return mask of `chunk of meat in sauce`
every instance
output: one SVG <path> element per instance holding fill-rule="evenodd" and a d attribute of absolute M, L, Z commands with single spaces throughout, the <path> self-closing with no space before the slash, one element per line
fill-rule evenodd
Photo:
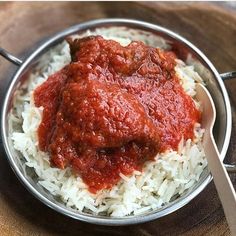
<path fill-rule="evenodd" d="M 116 85 L 108 86 L 102 82 L 92 80 L 85 83 L 69 83 L 64 90 L 62 96 L 62 102 L 57 114 L 57 124 L 55 132 L 54 130 L 53 142 L 49 147 L 51 154 L 51 159 L 56 166 L 63 168 L 68 165 L 71 161 L 73 166 L 80 174 L 85 181 L 90 186 L 90 190 L 93 190 L 93 179 L 96 179 L 96 186 L 98 182 L 100 187 L 110 187 L 119 180 L 119 173 L 129 174 L 135 169 L 140 169 L 140 164 L 151 157 L 156 154 L 159 144 L 159 138 L 157 130 L 152 121 L 147 115 L 142 105 L 137 101 L 133 95 L 119 89 Z M 103 182 L 110 182 L 105 184 Z M 122 151 L 120 147 L 123 147 Z"/>
<path fill-rule="evenodd" d="M 192 99 L 184 91 L 174 70 L 176 56 L 171 52 L 167 52 L 148 46 L 141 42 L 133 42 L 125 47 L 114 41 L 104 39 L 100 36 L 69 40 L 73 62 L 52 76 L 34 91 L 35 105 L 44 107 L 43 118 L 38 130 L 40 150 L 50 151 L 51 160 L 54 165 L 60 168 L 71 166 L 75 173 L 80 175 L 92 193 L 105 188 L 110 188 L 120 180 L 120 173 L 127 175 L 131 174 L 135 169 L 141 170 L 144 163 L 148 160 L 153 160 L 157 153 L 170 149 L 177 149 L 179 143 L 182 138 L 186 139 L 194 137 L 193 130 L 194 124 L 199 121 L 200 115 Z M 48 94 L 46 99 L 43 94 Z"/>

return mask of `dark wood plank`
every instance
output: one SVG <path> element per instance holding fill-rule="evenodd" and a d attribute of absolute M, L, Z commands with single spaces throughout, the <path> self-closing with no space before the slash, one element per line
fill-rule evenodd
<path fill-rule="evenodd" d="M 65 2 L 55 3 L 44 2 L 24 3 L 9 2 L 0 4 L 0 46 L 23 58 L 34 49 L 39 42 L 49 36 L 74 24 L 91 19 L 107 17 L 123 17 L 149 21 L 169 28 L 181 34 L 191 41 L 203 51 L 215 65 L 220 72 L 236 70 L 236 17 L 235 10 L 229 5 L 205 3 L 146 3 L 116 2 L 70 3 Z M 191 203 L 174 213 L 155 221 L 135 226 L 119 227 L 118 228 L 92 225 L 73 220 L 57 213 L 42 204 L 26 191 L 14 175 L 7 162 L 2 146 L 0 146 L 0 229 L 1 235 L 53 235 L 57 234 L 78 235 L 178 235 L 229 235 L 229 230 L 213 182 L 196 198 Z M 236 148 L 236 114 L 235 110 L 236 102 L 236 81 L 225 82 L 231 99 L 233 111 L 233 133 L 226 160 L 230 162 L 236 161 L 236 156 L 233 152 Z M 0 57 L 0 103 L 2 100 L 8 83 L 16 68 Z M 236 185 L 236 175 L 230 175 L 235 187 Z"/>

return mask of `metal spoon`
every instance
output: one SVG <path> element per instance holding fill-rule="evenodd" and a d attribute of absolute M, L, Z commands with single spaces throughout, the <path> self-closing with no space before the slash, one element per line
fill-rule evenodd
<path fill-rule="evenodd" d="M 203 104 L 202 120 L 201 124 L 205 131 L 203 139 L 203 143 L 204 149 L 208 163 L 208 167 L 213 177 L 214 182 L 219 196 L 221 201 L 228 224 L 232 235 L 236 235 L 236 194 L 231 181 L 221 160 L 220 161 L 220 156 L 212 133 L 213 127 L 215 121 L 216 113 L 215 107 L 211 96 L 207 89 L 203 85 L 198 83 L 196 87 L 197 94 L 196 96 L 197 100 Z"/>

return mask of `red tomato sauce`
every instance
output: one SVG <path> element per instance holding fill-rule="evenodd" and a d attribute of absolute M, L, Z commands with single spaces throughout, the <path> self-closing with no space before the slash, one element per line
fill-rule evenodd
<path fill-rule="evenodd" d="M 135 170 L 142 170 L 142 167 L 147 160 L 153 160 L 157 153 L 171 149 L 176 150 L 181 139 L 194 138 L 193 125 L 200 120 L 200 114 L 191 97 L 186 94 L 181 86 L 178 78 L 175 73 L 176 57 L 174 53 L 147 46 L 141 42 L 133 42 L 124 47 L 112 40 L 105 40 L 100 35 L 69 41 L 71 50 L 72 62 L 61 70 L 53 75 L 34 91 L 34 100 L 37 107 L 44 107 L 41 124 L 38 129 L 39 146 L 42 151 L 49 151 L 52 165 L 62 169 L 69 166 L 73 169 L 74 173 L 80 175 L 92 193 L 102 189 L 109 189 L 121 179 L 119 174 L 130 175 Z"/>

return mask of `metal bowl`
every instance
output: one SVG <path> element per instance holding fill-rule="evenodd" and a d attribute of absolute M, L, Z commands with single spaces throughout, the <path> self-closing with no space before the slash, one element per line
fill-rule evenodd
<path fill-rule="evenodd" d="M 61 202 L 37 184 L 35 180 L 28 176 L 23 169 L 19 156 L 21 154 L 14 149 L 10 136 L 9 121 L 9 117 L 13 104 L 14 93 L 19 89 L 27 76 L 35 67 L 43 54 L 52 47 L 60 43 L 69 35 L 95 29 L 107 27 L 122 27 L 118 30 L 123 30 L 132 29 L 138 32 L 145 31 L 157 36 L 163 37 L 175 49 L 178 57 L 186 61 L 186 59 L 195 65 L 195 69 L 205 81 L 206 85 L 212 96 L 217 110 L 217 117 L 214 130 L 214 135 L 220 154 L 222 162 L 226 154 L 230 139 L 232 126 L 231 115 L 231 108 L 227 92 L 222 79 L 226 79 L 235 77 L 235 72 L 231 72 L 220 75 L 212 64 L 203 53 L 186 39 L 167 29 L 159 26 L 139 21 L 123 19 L 100 19 L 76 25 L 61 32 L 52 37 L 44 43 L 27 58 L 23 62 L 10 54 L 3 49 L 0 49 L 0 54 L 20 67 L 14 76 L 6 93 L 2 111 L 1 124 L 2 140 L 7 156 L 9 162 L 13 170 L 19 179 L 32 194 L 41 201 L 53 209 L 63 214 L 79 220 L 91 223 L 105 225 L 124 225 L 140 223 L 156 219 L 173 212 L 184 206 L 195 197 L 208 185 L 212 178 L 207 168 L 203 172 L 198 182 L 181 196 L 171 202 L 163 207 L 158 209 L 149 211 L 139 215 L 122 217 L 97 216 L 87 213 L 81 213 L 75 210 L 68 208 Z M 228 170 L 235 171 L 235 166 L 228 165 Z"/>

